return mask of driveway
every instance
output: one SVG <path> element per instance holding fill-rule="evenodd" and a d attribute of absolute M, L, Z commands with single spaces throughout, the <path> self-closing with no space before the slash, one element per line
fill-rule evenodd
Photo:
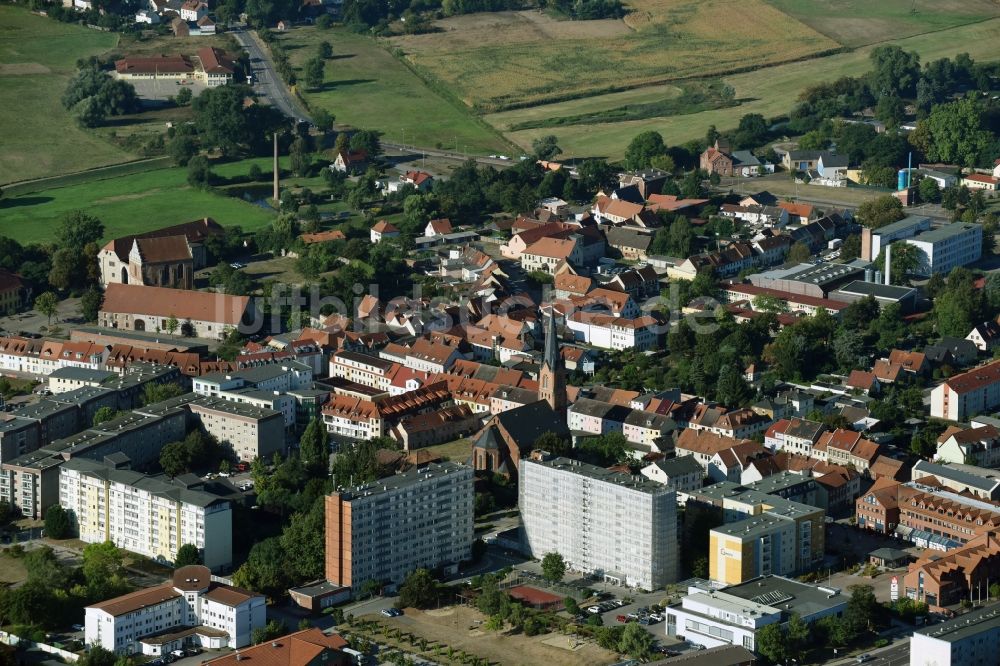
<path fill-rule="evenodd" d="M 35 334 L 41 334 L 49 325 L 48 317 L 34 310 L 8 316 L 0 317 L 0 329 L 8 335 L 15 335 L 23 331 Z M 51 326 L 60 326 L 65 334 L 71 326 L 83 323 L 80 313 L 80 298 L 68 298 L 59 302 L 56 313 L 51 320 Z"/>

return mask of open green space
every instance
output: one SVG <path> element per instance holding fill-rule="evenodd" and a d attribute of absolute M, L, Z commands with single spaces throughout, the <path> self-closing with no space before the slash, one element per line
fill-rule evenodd
<path fill-rule="evenodd" d="M 616 159 L 621 158 L 629 141 L 640 132 L 654 130 L 660 132 L 668 144 L 677 144 L 702 137 L 711 124 L 723 129 L 736 127 L 740 117 L 748 113 L 759 113 L 767 117 L 779 116 L 789 111 L 801 91 L 814 84 L 847 75 L 861 75 L 870 68 L 869 53 L 873 47 L 864 47 L 851 52 L 791 63 L 723 77 L 724 82 L 734 87 L 737 99 L 744 100 L 739 106 L 684 115 L 611 123 L 584 124 L 506 132 L 507 137 L 527 149 L 538 135 L 555 134 L 567 157 L 601 156 Z M 967 52 L 976 60 L 988 61 L 1000 58 L 1000 18 L 892 41 L 905 49 L 918 52 L 923 62 Z M 486 116 L 504 130 L 520 122 L 519 110 Z M 525 118 L 531 120 L 546 116 L 562 115 L 561 105 L 547 105 L 533 108 Z M 635 90 L 630 99 L 631 103 L 654 102 L 662 97 L 662 87 L 650 87 L 645 97 Z"/>
<path fill-rule="evenodd" d="M 117 35 L 59 22 L 32 14 L 24 7 L 0 5 L 0 134 L 3 138 L 0 153 L 0 184 L 71 172 L 103 165 L 127 161 L 136 157 L 101 137 L 78 127 L 70 113 L 61 106 L 60 99 L 67 81 L 75 69 L 76 60 L 105 52 L 117 45 Z"/>
<path fill-rule="evenodd" d="M 0 233 L 24 243 L 50 241 L 55 227 L 67 212 L 79 209 L 98 217 L 105 224 L 105 239 L 150 230 L 208 216 L 227 226 L 238 225 L 248 231 L 269 225 L 274 216 L 272 212 L 242 200 L 190 187 L 186 181 L 186 170 L 182 168 L 166 168 L 130 175 L 38 191 L 0 199 Z M 219 170 L 237 170 L 235 165 L 226 165 Z M 247 173 L 247 165 L 237 173 Z"/>
<path fill-rule="evenodd" d="M 854 47 L 951 28 L 1000 16 L 1000 4 L 988 0 L 828 0 L 767 0 L 774 6 L 841 44 Z"/>
<path fill-rule="evenodd" d="M 510 147 L 497 133 L 466 109 L 433 91 L 405 65 L 373 39 L 341 29 L 323 30 L 311 27 L 299 27 L 277 36 L 289 52 L 289 60 L 300 73 L 305 62 L 314 57 L 321 42 L 328 41 L 333 45 L 334 57 L 326 62 L 324 87 L 319 91 L 300 90 L 310 107 L 325 109 L 334 115 L 337 122 L 359 128 L 381 130 L 388 141 L 428 147 L 458 148 L 481 153 L 502 152 Z"/>

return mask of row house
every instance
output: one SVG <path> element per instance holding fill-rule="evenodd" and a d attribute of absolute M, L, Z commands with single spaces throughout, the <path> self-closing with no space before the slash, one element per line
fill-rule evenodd
<path fill-rule="evenodd" d="M 352 351 L 340 351 L 331 355 L 329 365 L 329 377 L 334 378 L 340 378 L 382 391 L 390 391 L 391 372 L 398 364 L 385 359 L 370 355 Z"/>
<path fill-rule="evenodd" d="M 826 428 L 824 424 L 796 417 L 791 419 L 782 419 L 771 426 L 765 434 L 764 443 L 770 449 L 776 451 L 783 451 L 808 457 L 813 457 L 814 447 Z"/>
<path fill-rule="evenodd" d="M 376 402 L 348 395 L 336 395 L 322 408 L 322 417 L 330 434 L 338 439 L 365 440 L 393 434 L 392 429 L 404 418 L 446 407 L 454 403 L 445 383 L 429 384 L 414 391 L 400 395 L 387 397 Z"/>
<path fill-rule="evenodd" d="M 707 475 L 712 460 L 717 454 L 750 440 L 740 440 L 707 431 L 701 431 L 690 429 L 686 429 L 681 431 L 675 443 L 675 451 L 677 456 L 692 456 L 701 466 Z"/>
<path fill-rule="evenodd" d="M 751 225 L 768 228 L 781 228 L 787 226 L 789 219 L 789 212 L 785 209 L 775 206 L 742 205 L 724 204 L 720 207 L 719 215 L 744 222 Z"/>
<path fill-rule="evenodd" d="M 675 428 L 674 422 L 668 417 L 588 398 L 579 398 L 567 410 L 567 423 L 570 431 L 576 434 L 593 435 L 601 435 L 613 432 L 621 432 L 628 442 L 650 452 L 661 453 L 670 449 L 670 434 Z"/>
<path fill-rule="evenodd" d="M 969 465 L 945 465 L 935 463 L 920 459 L 911 468 L 911 476 L 913 481 L 928 485 L 936 486 L 946 490 L 992 502 L 1000 502 L 1000 473 L 996 470 L 976 467 Z"/>
<path fill-rule="evenodd" d="M 722 407 L 711 407 L 703 404 L 698 406 L 693 417 L 689 421 L 687 427 L 693 430 L 705 430 L 728 437 L 738 439 L 746 439 L 765 431 L 772 421 L 768 418 L 756 413 L 750 409 L 739 409 L 730 411 Z"/>
<path fill-rule="evenodd" d="M 880 453 L 880 446 L 876 443 L 863 438 L 860 433 L 849 430 L 839 428 L 835 431 L 823 433 L 816 443 L 814 450 L 818 456 L 831 463 L 851 467 L 866 475 Z"/>
<path fill-rule="evenodd" d="M 633 349 L 637 351 L 647 351 L 656 347 L 657 335 L 654 331 L 658 324 L 656 319 L 648 315 L 632 318 L 617 317 L 612 315 L 582 311 L 575 311 L 565 319 L 566 326 L 573 334 L 574 341 L 604 349 L 617 350 Z"/>
<path fill-rule="evenodd" d="M 720 251 L 703 253 L 689 257 L 675 269 L 668 269 L 668 275 L 681 279 L 692 279 L 705 269 L 711 269 L 717 277 L 726 278 L 734 276 L 746 269 L 756 266 L 756 256 L 752 247 L 742 242 L 733 242 Z"/>
<path fill-rule="evenodd" d="M 911 564 L 903 580 L 903 587 L 906 597 L 927 604 L 931 612 L 945 611 L 961 602 L 980 595 L 1000 578 L 1000 531 L 989 530 L 960 546 L 949 549 L 943 554 L 936 551 L 925 552 L 915 563 Z M 982 640 L 977 636 L 974 640 L 978 643 Z M 995 644 L 987 643 L 986 649 Z"/>

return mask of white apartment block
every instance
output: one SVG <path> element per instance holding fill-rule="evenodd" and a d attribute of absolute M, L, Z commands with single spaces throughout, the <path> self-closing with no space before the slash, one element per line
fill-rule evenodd
<path fill-rule="evenodd" d="M 369 580 L 398 586 L 414 569 L 443 567 L 456 572 L 458 563 L 470 559 L 473 540 L 474 490 L 472 467 L 450 462 L 421 467 L 362 486 L 334 492 L 326 498 L 326 579 L 331 583 L 357 589 Z"/>
<path fill-rule="evenodd" d="M 966 265 L 979 260 L 982 254 L 983 229 L 980 224 L 956 222 L 933 230 L 924 232 L 913 238 L 905 239 L 906 243 L 919 249 L 919 262 L 913 273 L 922 276 L 929 276 L 935 273 L 948 274 L 953 268 Z"/>
<path fill-rule="evenodd" d="M 996 361 L 950 377 L 931 391 L 931 416 L 954 421 L 963 421 L 972 416 L 988 411 L 1000 405 L 1000 361 Z"/>
<path fill-rule="evenodd" d="M 584 573 L 601 575 L 610 582 L 651 590 L 676 581 L 678 573 L 678 550 L 675 491 L 641 476 L 631 476 L 565 458 L 556 458 L 548 461 L 522 460 L 520 465 L 519 503 L 523 524 L 523 540 L 533 557 L 541 558 L 549 552 L 559 552 L 570 568 Z"/>
<path fill-rule="evenodd" d="M 331 355 L 329 366 L 329 376 L 344 379 L 359 384 L 384 391 L 390 391 L 392 370 L 395 363 L 385 359 L 351 351 L 341 351 Z"/>
<path fill-rule="evenodd" d="M 187 488 L 180 484 L 88 459 L 72 458 L 60 467 L 59 503 L 72 516 L 81 540 L 87 543 L 113 542 L 117 546 L 163 563 L 172 563 L 180 547 L 188 543 L 198 548 L 204 564 L 212 570 L 223 570 L 232 567 L 232 509 L 229 501 L 203 491 Z"/>
<path fill-rule="evenodd" d="M 265 597 L 213 581 L 210 570 L 206 566 L 192 565 L 175 570 L 171 581 L 155 587 L 147 588 L 85 608 L 85 642 L 89 645 L 98 645 L 117 654 L 141 654 L 155 656 L 167 654 L 173 650 L 191 646 L 213 649 L 240 648 L 250 645 L 253 630 L 266 624 Z"/>
<path fill-rule="evenodd" d="M 960 616 L 956 618 L 915 631 L 910 640 L 910 666 L 977 666 L 997 663 L 997 644 L 1000 640 L 1000 607 L 993 605 Z"/>
<path fill-rule="evenodd" d="M 268 363 L 227 373 L 214 373 L 194 378 L 192 382 L 193 392 L 199 395 L 211 397 L 218 397 L 224 392 L 250 388 L 265 391 L 281 393 L 312 388 L 313 371 L 308 364 L 297 361 L 288 361 L 281 363 Z"/>

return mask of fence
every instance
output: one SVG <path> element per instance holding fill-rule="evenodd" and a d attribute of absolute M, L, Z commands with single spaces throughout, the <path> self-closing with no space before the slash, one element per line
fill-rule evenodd
<path fill-rule="evenodd" d="M 35 649 L 58 656 L 69 662 L 76 662 L 80 657 L 80 655 L 48 644 L 32 641 L 4 631 L 0 631 L 0 641 L 8 645 Z"/>

